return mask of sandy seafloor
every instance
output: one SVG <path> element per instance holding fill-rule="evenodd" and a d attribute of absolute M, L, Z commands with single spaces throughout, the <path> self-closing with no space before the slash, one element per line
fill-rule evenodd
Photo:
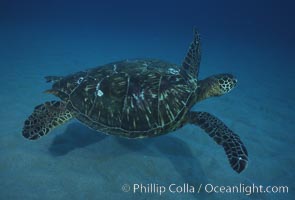
<path fill-rule="evenodd" d="M 148 38 L 143 32 L 127 32 L 107 34 L 106 31 L 93 33 L 89 32 L 73 34 L 69 31 L 60 33 L 55 30 L 39 30 L 21 31 L 22 27 L 10 28 L 8 32 L 2 33 L 1 44 L 0 115 L 0 199 L 137 199 L 272 199 L 294 199 L 294 175 L 295 109 L 294 58 L 290 49 L 278 46 L 273 46 L 266 40 L 267 45 L 261 46 L 259 42 L 240 42 L 225 35 L 211 35 L 201 31 L 203 50 L 200 79 L 215 73 L 230 72 L 236 75 L 239 80 L 237 88 L 225 96 L 209 99 L 196 105 L 193 109 L 207 111 L 217 116 L 239 135 L 247 147 L 249 155 L 249 166 L 243 173 L 238 174 L 231 169 L 223 149 L 219 146 L 199 128 L 190 124 L 177 131 L 157 138 L 137 140 L 131 140 L 109 136 L 93 131 L 75 120 L 58 128 L 38 141 L 29 141 L 22 137 L 21 132 L 24 121 L 37 104 L 57 98 L 42 93 L 45 89 L 50 88 L 50 84 L 45 83 L 43 77 L 47 75 L 63 75 L 117 60 L 138 57 L 154 57 L 172 61 L 180 64 L 185 54 L 192 35 L 187 29 L 183 33 L 178 30 L 176 39 L 163 32 L 152 31 Z M 221 186 L 240 185 L 288 186 L 289 194 L 222 194 L 206 193 L 203 188 L 197 194 L 198 186 L 209 184 Z M 195 193 L 173 194 L 167 191 L 160 196 L 159 193 L 122 192 L 121 188 L 123 184 L 141 184 L 161 184 L 167 187 L 173 183 L 180 185 L 186 183 L 195 186 Z"/>

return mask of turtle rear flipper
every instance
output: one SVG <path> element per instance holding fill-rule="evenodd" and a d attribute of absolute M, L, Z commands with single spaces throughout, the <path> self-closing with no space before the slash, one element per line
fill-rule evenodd
<path fill-rule="evenodd" d="M 57 101 L 52 101 L 50 102 L 46 102 L 35 107 L 34 111 L 33 112 L 28 118 L 25 122 L 24 125 L 22 133 L 24 137 L 28 139 L 33 140 L 37 139 L 47 134 L 54 128 L 66 122 L 72 118 L 72 114 L 67 110 L 64 103 Z"/>
<path fill-rule="evenodd" d="M 222 145 L 226 153 L 232 168 L 239 173 L 243 171 L 247 167 L 248 159 L 248 154 L 246 148 L 240 139 L 239 136 L 234 133 L 220 120 L 214 116 L 206 112 L 191 112 L 189 116 L 189 122 L 199 126 L 203 129 L 214 139 L 217 144 Z"/>

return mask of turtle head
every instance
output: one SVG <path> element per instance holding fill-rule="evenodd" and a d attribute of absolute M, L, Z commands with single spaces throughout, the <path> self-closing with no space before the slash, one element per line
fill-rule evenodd
<path fill-rule="evenodd" d="M 197 101 L 200 101 L 207 98 L 215 96 L 220 96 L 229 92 L 236 86 L 237 82 L 237 80 L 233 75 L 229 74 L 217 74 L 219 75 L 214 75 L 207 78 L 203 80 L 200 80 L 198 84 L 199 86 L 197 97 Z"/>

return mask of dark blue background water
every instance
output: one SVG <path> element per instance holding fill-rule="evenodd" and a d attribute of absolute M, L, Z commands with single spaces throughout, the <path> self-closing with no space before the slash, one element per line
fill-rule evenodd
<path fill-rule="evenodd" d="M 218 194 L 165 194 L 167 199 L 258 199 L 291 199 L 294 191 L 294 162 L 295 76 L 295 25 L 294 3 L 290 1 L 219 0 L 195 1 L 60 1 L 15 1 L 0 0 L 0 72 L 1 77 L 0 122 L 1 131 L 0 176 L 1 180 L 0 199 L 66 199 L 70 198 L 77 199 L 134 199 L 162 198 L 157 194 L 126 194 L 121 191 L 121 184 L 142 182 L 168 185 L 173 182 L 179 183 L 233 185 L 240 184 L 285 185 L 289 186 L 289 194 L 222 195 Z M 44 83 L 43 76 L 50 75 L 63 75 L 121 59 L 142 57 L 158 58 L 181 64 L 192 38 L 193 27 L 197 28 L 201 36 L 202 48 L 201 78 L 217 73 L 226 72 L 234 73 L 239 79 L 238 87 L 229 95 L 216 99 L 210 99 L 197 105 L 194 109 L 208 111 L 217 115 L 239 134 L 248 148 L 250 160 L 248 170 L 238 176 L 230 169 L 223 151 L 199 129 L 190 125 L 169 135 L 151 139 L 132 142 L 112 137 L 106 137 L 94 132 L 75 122 L 58 129 L 39 142 L 32 143 L 21 137 L 22 123 L 30 113 L 35 105 L 54 98 L 40 92 L 50 87 Z"/>
<path fill-rule="evenodd" d="M 71 54 L 80 54 L 75 56 L 87 57 L 89 64 L 95 65 L 100 61 L 104 63 L 114 59 L 137 57 L 158 57 L 180 63 L 187 48 L 188 39 L 191 35 L 193 26 L 197 27 L 202 37 L 203 49 L 203 55 L 207 57 L 206 51 L 210 49 L 216 55 L 215 59 L 223 57 L 221 47 L 229 50 L 229 59 L 233 60 L 238 57 L 242 59 L 244 63 L 249 62 L 255 59 L 261 60 L 273 58 L 274 66 L 262 66 L 258 67 L 263 71 L 275 70 L 283 68 L 288 71 L 292 69 L 290 62 L 294 53 L 294 18 L 292 1 L 226 1 L 210 0 L 207 1 L 84 1 L 1 1 L 0 13 L 1 29 L 2 56 L 7 57 L 18 54 L 27 58 L 33 56 L 30 48 L 38 48 L 39 57 L 48 54 L 71 50 Z M 251 62 L 247 68 L 253 68 Z"/>

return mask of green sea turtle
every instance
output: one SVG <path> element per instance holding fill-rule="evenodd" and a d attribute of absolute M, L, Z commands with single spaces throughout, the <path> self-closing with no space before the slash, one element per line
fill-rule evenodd
<path fill-rule="evenodd" d="M 24 123 L 22 134 L 26 139 L 35 140 L 47 134 L 54 128 L 74 118 L 91 128 L 103 133 L 130 138 L 141 138 L 159 136 L 176 130 L 189 123 L 200 127 L 213 138 L 216 143 L 223 146 L 232 168 L 239 173 L 246 168 L 248 160 L 247 150 L 239 137 L 220 120 L 207 112 L 191 111 L 192 107 L 198 102 L 210 97 L 222 95 L 229 92 L 236 86 L 237 81 L 232 74 L 220 74 L 209 77 L 203 80 L 198 80 L 198 75 L 201 55 L 199 34 L 195 31 L 193 40 L 186 56 L 181 66 L 155 59 L 138 59 L 115 62 L 63 77 L 51 76 L 46 77 L 47 82 L 53 82 L 53 88 L 44 92 L 53 94 L 61 99 L 61 101 L 49 101 L 35 107 L 33 112 Z"/>

